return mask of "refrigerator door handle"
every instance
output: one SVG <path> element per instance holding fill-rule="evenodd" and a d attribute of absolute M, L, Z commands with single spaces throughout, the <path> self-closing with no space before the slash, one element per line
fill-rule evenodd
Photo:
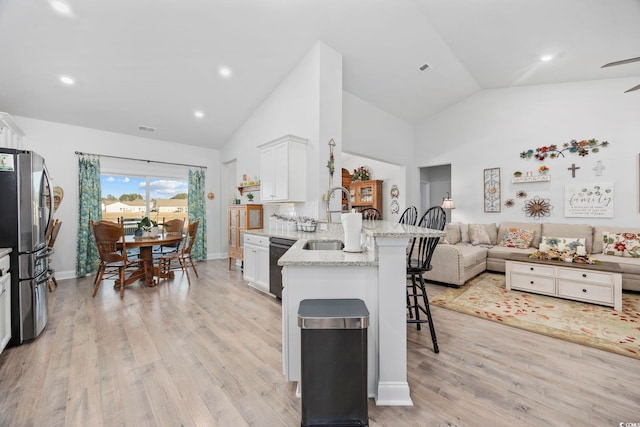
<path fill-rule="evenodd" d="M 46 181 L 49 197 L 49 210 L 48 208 L 49 213 L 45 230 L 45 235 L 47 235 L 52 223 L 54 210 L 54 195 L 50 177 L 46 164 L 43 163 L 43 177 Z"/>

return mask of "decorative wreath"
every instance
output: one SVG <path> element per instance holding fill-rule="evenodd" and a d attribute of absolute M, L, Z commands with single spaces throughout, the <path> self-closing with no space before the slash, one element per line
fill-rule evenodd
<path fill-rule="evenodd" d="M 550 212 L 552 208 L 550 204 L 549 199 L 540 198 L 539 196 L 534 196 L 533 199 L 526 200 L 523 209 L 527 217 L 532 217 L 538 219 L 550 216 Z"/>

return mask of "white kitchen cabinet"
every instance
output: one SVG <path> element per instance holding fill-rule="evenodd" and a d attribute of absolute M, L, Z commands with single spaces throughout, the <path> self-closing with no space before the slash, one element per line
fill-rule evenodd
<path fill-rule="evenodd" d="M 244 238 L 244 265 L 243 276 L 249 285 L 265 293 L 269 293 L 269 238 L 265 236 L 261 236 L 245 233 Z"/>
<path fill-rule="evenodd" d="M 304 202 L 306 193 L 306 139 L 291 135 L 287 135 L 259 146 L 260 152 L 261 202 Z"/>
<path fill-rule="evenodd" d="M 7 345 L 11 337 L 11 276 L 9 273 L 10 259 L 9 255 L 4 255 L 0 260 L 0 354 Z"/>

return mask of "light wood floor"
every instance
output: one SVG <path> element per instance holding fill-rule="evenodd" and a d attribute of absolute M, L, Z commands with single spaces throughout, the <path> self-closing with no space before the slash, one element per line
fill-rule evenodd
<path fill-rule="evenodd" d="M 189 287 L 179 272 L 175 281 L 167 281 L 154 289 L 135 284 L 127 288 L 122 302 L 112 287 L 104 283 L 96 297 L 91 299 L 91 278 L 61 281 L 57 290 L 50 294 L 50 321 L 45 333 L 33 343 L 6 350 L 0 357 L 0 426 L 300 426 L 300 401 L 294 397 L 295 384 L 285 382 L 282 373 L 280 303 L 244 285 L 239 270 L 227 271 L 227 260 L 198 263 L 201 276 Z M 640 361 L 561 341 L 435 307 L 433 311 L 441 352 L 434 355 L 427 327 L 418 333 L 413 325 L 408 327 L 408 375 L 415 407 L 378 407 L 369 399 L 370 426 L 617 426 L 621 422 L 640 422 Z M 431 296 L 444 288 L 432 285 Z"/>

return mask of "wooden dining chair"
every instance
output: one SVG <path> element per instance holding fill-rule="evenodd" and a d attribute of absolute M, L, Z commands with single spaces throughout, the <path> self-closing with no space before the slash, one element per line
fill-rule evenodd
<path fill-rule="evenodd" d="M 184 219 L 177 218 L 167 221 L 163 221 L 163 230 L 166 235 L 180 234 L 181 236 L 184 231 Z M 180 248 L 181 241 L 177 241 L 174 243 L 170 243 L 162 245 L 156 250 L 154 248 L 154 256 L 156 252 L 161 255 L 172 253 L 177 253 Z"/>
<path fill-rule="evenodd" d="M 196 240 L 196 236 L 199 220 L 196 220 L 188 225 L 187 234 L 181 242 L 179 250 L 177 252 L 165 254 L 158 258 L 158 267 L 159 271 L 158 275 L 158 279 L 171 277 L 172 267 L 172 262 L 176 261 L 187 278 L 189 285 L 191 284 L 190 277 L 188 269 L 190 264 L 197 278 L 199 277 L 196 267 L 191 254 L 193 246 Z"/>
<path fill-rule="evenodd" d="M 123 224 L 119 224 L 109 221 L 96 221 L 90 220 L 90 224 L 95 240 L 100 260 L 99 266 L 94 283 L 93 298 L 95 296 L 103 279 L 119 279 L 119 284 L 120 296 L 123 298 L 126 273 L 135 269 L 144 268 L 144 261 L 140 259 L 129 259 L 127 252 L 125 238 L 125 232 Z"/>
<path fill-rule="evenodd" d="M 363 220 L 378 220 L 382 218 L 381 212 L 377 209 L 372 207 L 368 207 L 361 210 L 362 216 L 363 216 Z"/>
<path fill-rule="evenodd" d="M 58 284 L 55 275 L 55 270 L 51 266 L 52 260 L 50 256 L 53 254 L 55 242 L 61 226 L 61 220 L 55 219 L 51 226 L 47 235 L 48 259 L 48 270 L 49 278 L 47 282 L 48 291 L 52 292 L 54 285 L 57 289 Z"/>

